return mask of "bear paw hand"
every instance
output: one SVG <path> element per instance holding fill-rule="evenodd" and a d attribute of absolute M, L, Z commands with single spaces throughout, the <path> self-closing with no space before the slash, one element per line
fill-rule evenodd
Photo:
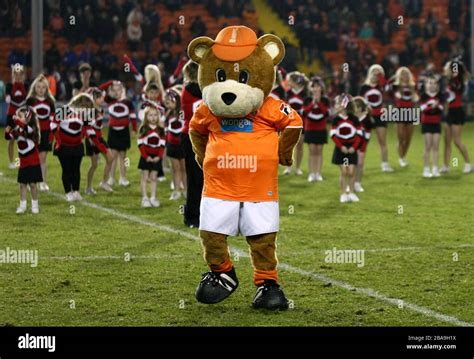
<path fill-rule="evenodd" d="M 279 153 L 279 164 L 285 166 L 291 166 L 293 161 L 292 160 L 292 152 L 288 153 Z"/>

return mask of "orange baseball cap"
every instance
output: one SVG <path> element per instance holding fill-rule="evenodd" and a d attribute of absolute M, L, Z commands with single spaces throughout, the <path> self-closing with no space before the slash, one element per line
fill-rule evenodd
<path fill-rule="evenodd" d="M 255 32 L 251 29 L 245 26 L 230 26 L 221 30 L 218 34 L 214 42 L 214 44 L 211 48 L 215 56 L 220 59 L 226 61 L 239 61 L 250 55 L 255 49 L 257 45 L 257 37 Z"/>

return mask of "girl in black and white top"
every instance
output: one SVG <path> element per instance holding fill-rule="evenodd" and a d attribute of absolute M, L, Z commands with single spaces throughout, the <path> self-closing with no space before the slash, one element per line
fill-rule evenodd
<path fill-rule="evenodd" d="M 352 99 L 349 95 L 338 95 L 335 99 L 334 111 L 336 115 L 333 120 L 330 135 L 335 144 L 332 162 L 334 164 L 339 165 L 341 173 L 340 176 L 340 187 L 341 191 L 340 200 L 341 203 L 352 202 L 358 202 L 360 198 L 354 193 L 355 171 L 355 167 L 358 162 L 357 150 L 360 144 L 362 137 L 362 132 L 359 120 L 354 114 L 354 103 Z"/>

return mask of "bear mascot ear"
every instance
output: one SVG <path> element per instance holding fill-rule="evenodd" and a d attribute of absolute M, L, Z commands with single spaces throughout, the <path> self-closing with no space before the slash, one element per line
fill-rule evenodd
<path fill-rule="evenodd" d="M 282 60 L 285 54 L 285 48 L 282 40 L 278 37 L 272 34 L 265 34 L 259 38 L 257 44 L 265 50 L 269 54 L 273 61 L 274 66 L 278 65 Z"/>
<path fill-rule="evenodd" d="M 214 42 L 211 38 L 204 36 L 193 39 L 188 46 L 188 56 L 195 62 L 199 64 L 207 51 L 209 50 L 214 43 Z"/>

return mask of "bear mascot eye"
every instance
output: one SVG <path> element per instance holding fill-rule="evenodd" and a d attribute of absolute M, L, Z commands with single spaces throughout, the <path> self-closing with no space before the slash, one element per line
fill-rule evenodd
<path fill-rule="evenodd" d="M 239 73 L 239 82 L 245 84 L 247 83 L 249 78 L 249 74 L 248 72 L 244 70 Z"/>
<path fill-rule="evenodd" d="M 226 79 L 226 74 L 224 70 L 222 69 L 218 69 L 216 72 L 216 77 L 217 81 L 222 82 L 224 82 Z"/>

